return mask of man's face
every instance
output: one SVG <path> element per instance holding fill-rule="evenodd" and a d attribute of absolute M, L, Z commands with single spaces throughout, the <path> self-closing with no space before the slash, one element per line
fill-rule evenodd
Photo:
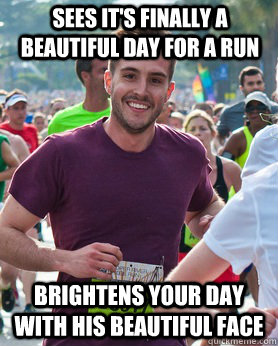
<path fill-rule="evenodd" d="M 35 117 L 34 124 L 37 129 L 39 133 L 41 131 L 45 128 L 45 119 L 41 117 L 37 117 L 36 119 Z"/>
<path fill-rule="evenodd" d="M 243 93 L 246 96 L 252 92 L 255 91 L 261 91 L 263 92 L 265 90 L 265 86 L 262 75 L 259 72 L 258 74 L 250 76 L 245 76 L 243 81 L 243 85 L 239 87 L 241 88 L 240 89 Z"/>
<path fill-rule="evenodd" d="M 155 61 L 149 60 L 119 60 L 115 67 L 113 77 L 109 70 L 105 74 L 105 81 L 106 89 L 111 96 L 112 110 L 112 114 L 117 120 L 120 125 L 129 133 L 141 133 L 154 123 L 156 119 L 162 111 L 164 103 L 169 99 L 174 88 L 174 83 L 169 81 L 169 70 L 170 62 L 161 57 Z"/>
<path fill-rule="evenodd" d="M 247 117 L 248 120 L 250 121 L 251 125 L 267 125 L 267 123 L 261 118 L 260 113 L 269 114 L 270 112 L 270 110 L 262 103 L 258 101 L 253 100 L 248 103 L 245 108 L 245 113 Z"/>
<path fill-rule="evenodd" d="M 108 61 L 95 59 L 92 62 L 92 67 L 91 72 L 85 72 L 87 75 L 89 84 L 87 84 L 93 92 L 95 89 L 102 90 L 106 93 L 104 86 L 104 74 L 107 69 L 108 65 Z"/>
<path fill-rule="evenodd" d="M 10 123 L 14 124 L 18 126 L 23 126 L 24 122 L 26 118 L 27 110 L 27 106 L 26 102 L 20 101 L 18 102 L 12 106 L 8 107 L 6 110 L 6 114 L 8 115 Z"/>

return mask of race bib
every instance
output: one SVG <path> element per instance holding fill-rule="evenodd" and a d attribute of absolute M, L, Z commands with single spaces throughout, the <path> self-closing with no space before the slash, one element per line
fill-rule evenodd
<path fill-rule="evenodd" d="M 112 281 L 117 282 L 139 282 L 143 283 L 158 282 L 162 282 L 164 277 L 164 270 L 162 265 L 155 265 L 143 263 L 125 261 L 121 261 L 118 266 L 115 273 L 112 274 Z M 124 308 L 126 307 L 119 308 L 115 307 L 111 308 L 105 308 L 93 307 L 88 310 L 89 313 L 102 313 L 106 315 L 110 315 L 112 313 L 133 313 L 131 314 L 140 313 L 149 313 L 153 312 L 153 308 L 146 302 L 145 306 L 139 308 L 137 307 L 132 307 Z M 99 282 L 100 280 L 96 279 L 92 279 L 92 282 Z"/>

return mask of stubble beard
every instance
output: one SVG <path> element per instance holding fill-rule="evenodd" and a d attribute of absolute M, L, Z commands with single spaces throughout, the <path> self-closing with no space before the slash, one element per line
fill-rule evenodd
<path fill-rule="evenodd" d="M 163 106 L 163 105 L 155 110 L 154 111 L 144 125 L 137 125 L 130 123 L 123 114 L 123 112 L 118 102 L 114 101 L 112 97 L 111 100 L 112 108 L 112 112 L 111 112 L 118 122 L 128 133 L 133 134 L 139 134 L 145 132 L 149 127 L 153 125 L 160 114 L 162 110 Z"/>

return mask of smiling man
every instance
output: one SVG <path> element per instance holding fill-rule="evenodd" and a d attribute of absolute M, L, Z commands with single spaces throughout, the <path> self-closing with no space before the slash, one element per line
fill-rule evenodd
<path fill-rule="evenodd" d="M 166 275 L 177 264 L 180 230 L 185 218 L 191 229 L 201 236 L 209 225 L 210 217 L 201 218 L 207 215 L 215 215 L 223 205 L 212 189 L 209 178 L 210 169 L 203 145 L 195 138 L 154 122 L 174 89 L 175 84 L 171 81 L 176 61 L 160 59 L 154 60 L 111 60 L 104 77 L 106 90 L 110 94 L 112 107 L 110 117 L 68 132 L 51 136 L 42 144 L 35 154 L 22 165 L 15 175 L 10 190 L 11 194 L 0 217 L 0 256 L 6 261 L 29 270 L 60 271 L 58 282 L 89 282 L 92 278 L 110 280 L 120 261 L 124 260 L 124 266 L 135 268 L 142 266 L 151 275 L 157 269 Z M 48 213 L 50 214 L 56 249 L 52 250 L 39 246 L 25 235 L 25 231 Z M 156 340 L 104 339 L 79 339 L 77 345 L 182 345 L 185 341 L 174 339 Z M 76 345 L 76 340 L 69 339 L 47 339 L 44 345 Z M 89 308 L 75 309 L 61 307 L 53 310 L 58 313 L 87 313 Z M 117 36 L 131 35 L 121 30 L 117 32 Z M 162 36 L 161 31 L 151 34 Z M 25 186 L 24 193 L 20 187 Z M 161 273 L 159 280 L 164 279 Z"/>
<path fill-rule="evenodd" d="M 110 103 L 103 84 L 104 73 L 107 68 L 107 61 L 95 59 L 93 60 L 77 59 L 75 65 L 76 73 L 85 90 L 85 97 L 83 102 L 74 105 L 60 110 L 52 114 L 53 116 L 48 126 L 48 135 L 62 132 L 82 126 L 93 122 L 104 116 L 108 116 L 110 112 Z"/>

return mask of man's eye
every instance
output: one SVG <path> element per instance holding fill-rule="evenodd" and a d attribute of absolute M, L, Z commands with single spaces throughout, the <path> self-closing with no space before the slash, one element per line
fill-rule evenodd
<path fill-rule="evenodd" d="M 133 79 L 134 77 L 134 75 L 132 74 L 128 74 L 124 75 L 124 78 L 129 79 Z"/>
<path fill-rule="evenodd" d="M 152 83 L 156 84 L 160 84 L 161 82 L 162 81 L 156 78 L 153 78 L 152 81 Z"/>

